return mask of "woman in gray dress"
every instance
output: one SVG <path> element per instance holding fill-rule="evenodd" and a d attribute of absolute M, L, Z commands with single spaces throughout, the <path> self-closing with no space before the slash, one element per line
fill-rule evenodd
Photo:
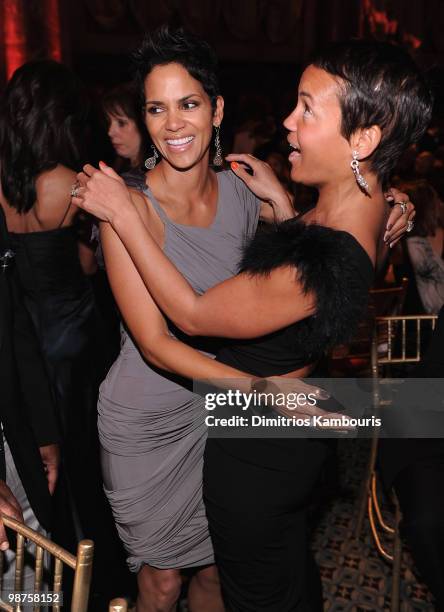
<path fill-rule="evenodd" d="M 181 589 L 180 568 L 199 567 L 190 584 L 189 599 L 192 610 L 223 610 L 202 498 L 202 464 L 206 433 L 199 410 L 200 400 L 176 373 L 187 374 L 182 365 L 196 361 L 192 350 L 175 339 L 176 331 L 166 323 L 153 300 L 148 295 L 136 270 L 117 236 L 108 224 L 101 228 L 101 239 L 110 282 L 128 331 L 124 333 L 121 352 L 101 387 L 98 410 L 104 484 L 121 538 L 128 552 L 130 569 L 138 573 L 139 593 L 137 611 L 173 610 Z M 162 30 L 145 41 L 138 54 L 138 72 L 145 99 L 145 121 L 155 147 L 146 167 L 151 167 L 143 193 L 133 193 L 132 197 L 152 234 L 196 290 L 201 293 L 235 273 L 243 244 L 256 229 L 259 216 L 267 221 L 294 215 L 289 199 L 282 189 L 267 203 L 261 203 L 232 172 L 215 172 L 209 168 L 211 140 L 215 132 L 215 162 L 222 163 L 218 134 L 223 115 L 223 101 L 219 94 L 213 53 L 206 43 L 184 33 Z M 208 353 L 215 353 L 218 344 L 200 339 L 192 345 Z M 238 373 L 215 363 L 213 375 L 222 375 L 220 368 L 234 376 Z M 203 366 L 213 362 L 201 355 Z"/>

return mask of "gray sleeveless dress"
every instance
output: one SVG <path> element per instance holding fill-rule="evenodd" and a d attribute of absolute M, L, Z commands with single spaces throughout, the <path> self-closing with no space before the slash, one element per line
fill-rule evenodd
<path fill-rule="evenodd" d="M 206 438 L 202 400 L 185 386 L 184 380 L 152 367 L 144 360 L 129 335 L 124 331 L 121 352 L 101 386 L 98 408 L 98 423 L 102 454 L 102 465 L 105 490 L 113 512 L 119 534 L 129 554 L 128 563 L 131 571 L 138 571 L 144 563 L 159 568 L 184 568 L 213 563 L 214 559 L 202 497 L 202 478 L 203 456 Z M 197 292 L 201 293 L 236 273 L 242 247 L 248 237 L 256 231 L 259 214 L 259 202 L 232 172 L 219 172 L 218 177 L 219 195 L 216 215 L 211 227 L 201 228 L 173 223 L 166 215 L 149 190 L 144 190 L 165 225 L 165 253 L 171 259 Z M 188 339 L 197 348 L 209 349 L 204 339 Z"/>

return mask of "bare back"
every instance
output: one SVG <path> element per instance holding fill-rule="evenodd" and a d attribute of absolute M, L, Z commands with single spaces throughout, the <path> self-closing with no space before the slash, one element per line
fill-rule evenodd
<path fill-rule="evenodd" d="M 78 209 L 71 204 L 70 190 L 76 179 L 75 172 L 63 166 L 59 165 L 52 170 L 42 173 L 36 180 L 36 192 L 37 198 L 33 207 L 27 213 L 18 213 L 15 208 L 9 205 L 1 193 L 1 204 L 4 210 L 9 231 L 16 233 L 27 233 L 51 230 L 71 225 Z"/>

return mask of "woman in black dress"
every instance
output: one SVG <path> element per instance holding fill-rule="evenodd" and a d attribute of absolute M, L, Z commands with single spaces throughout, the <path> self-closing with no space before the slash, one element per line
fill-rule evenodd
<path fill-rule="evenodd" d="M 319 198 L 316 207 L 302 218 L 285 221 L 269 232 L 258 234 L 245 251 L 239 274 L 198 296 L 154 243 L 115 172 L 103 166 L 101 173 L 87 166 L 85 172 L 93 178 L 81 176 L 78 204 L 111 224 L 126 248 L 150 292 L 164 313 L 188 335 L 211 335 L 237 339 L 220 352 L 217 359 L 243 377 L 245 372 L 257 377 L 280 375 L 291 378 L 305 373 L 331 347 L 349 337 L 363 313 L 378 254 L 383 250 L 385 223 L 389 213 L 382 193 L 390 172 L 403 150 L 423 134 L 431 114 L 431 95 L 414 63 L 405 52 L 391 45 L 361 42 L 333 46 L 307 67 L 300 81 L 297 106 L 286 120 L 293 179 L 318 188 Z M 221 438 L 208 441 L 203 490 L 226 605 L 230 611 L 269 611 L 318 610 L 322 608 L 319 579 L 310 556 L 307 539 L 306 512 L 309 498 L 328 451 L 320 440 L 240 439 Z M 249 156 L 231 156 L 232 168 L 262 200 L 275 188 L 269 169 Z M 254 171 L 251 177 L 238 163 L 246 162 Z M 275 379 L 262 381 L 266 388 L 281 384 Z M 193 370 L 193 363 L 185 363 L 184 374 Z"/>
<path fill-rule="evenodd" d="M 14 73 L 5 90 L 2 102 L 0 121 L 0 154 L 1 176 L 0 203 L 4 211 L 10 236 L 10 245 L 15 254 L 13 270 L 22 289 L 22 298 L 33 322 L 50 381 L 62 435 L 63 478 L 59 482 L 55 497 L 55 516 L 53 536 L 57 542 L 75 550 L 76 541 L 89 536 L 98 544 L 98 555 L 103 553 L 110 559 L 114 526 L 102 491 L 97 449 L 96 408 L 98 386 L 103 375 L 101 344 L 101 322 L 98 317 L 91 282 L 92 274 L 97 270 L 94 255 L 88 244 L 91 227 L 82 212 L 71 202 L 71 190 L 78 170 L 86 159 L 88 120 L 88 103 L 83 87 L 75 75 L 66 66 L 47 60 L 26 63 Z"/>
<path fill-rule="evenodd" d="M 6 87 L 2 104 L 0 135 L 1 204 L 5 213 L 12 249 L 15 254 L 15 271 L 23 288 L 23 299 L 33 321 L 50 378 L 64 440 L 65 463 L 78 463 L 87 446 L 85 435 L 90 435 L 94 411 L 94 385 L 91 347 L 94 329 L 94 300 L 88 276 L 96 270 L 93 252 L 82 242 L 78 208 L 71 203 L 70 193 L 76 170 L 85 158 L 84 146 L 87 122 L 87 106 L 82 87 L 73 73 L 66 67 L 53 61 L 39 61 L 26 64 L 16 71 Z"/>

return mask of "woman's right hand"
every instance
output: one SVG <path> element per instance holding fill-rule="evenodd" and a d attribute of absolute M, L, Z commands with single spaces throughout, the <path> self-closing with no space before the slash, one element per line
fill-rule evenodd
<path fill-rule="evenodd" d="M 133 204 L 130 193 L 122 178 L 110 167 L 100 161 L 100 169 L 95 168 L 89 164 L 85 165 L 82 172 L 77 175 L 78 187 L 76 188 L 77 194 L 72 197 L 72 201 L 75 205 L 103 221 L 109 222 L 113 226 L 118 217 L 123 217 L 133 212 L 137 212 Z"/>
<path fill-rule="evenodd" d="M 243 180 L 249 189 L 255 194 L 258 199 L 273 204 L 283 200 L 288 203 L 288 195 L 272 169 L 267 163 L 260 160 L 249 154 L 231 154 L 225 157 L 230 164 L 231 169 L 239 178 Z M 245 166 L 251 168 L 253 175 L 246 170 Z"/>

